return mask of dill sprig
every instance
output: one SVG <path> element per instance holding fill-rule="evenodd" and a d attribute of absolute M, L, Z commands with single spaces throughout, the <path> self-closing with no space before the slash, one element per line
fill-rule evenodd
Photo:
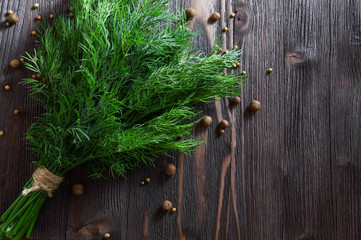
<path fill-rule="evenodd" d="M 45 112 L 31 125 L 27 133 L 27 139 L 33 151 L 40 159 L 34 164 L 39 167 L 44 166 L 58 176 L 63 176 L 74 167 L 87 163 L 91 177 L 98 178 L 107 174 L 125 176 L 126 171 L 134 168 L 141 164 L 152 165 L 156 157 L 167 152 L 181 152 L 188 153 L 201 142 L 191 137 L 191 129 L 200 113 L 195 109 L 195 103 L 212 101 L 221 97 L 238 95 L 244 77 L 239 74 L 225 75 L 224 70 L 231 67 L 239 58 L 241 50 L 232 50 L 224 54 L 214 47 L 208 55 L 197 51 L 193 39 L 200 33 L 187 30 L 187 23 L 184 13 L 173 14 L 169 9 L 168 2 L 160 0 L 79 0 L 71 2 L 74 17 L 58 16 L 52 25 L 45 22 L 35 54 L 26 56 L 26 68 L 42 75 L 42 80 L 24 79 L 22 83 L 27 85 L 33 98 L 41 104 Z M 46 198 L 46 192 L 36 191 L 25 196 L 21 195 L 1 217 L 0 238 L 6 236 L 12 239 L 19 239 L 23 236 L 29 237 L 41 207 Z M 34 184 L 31 178 L 24 188 L 29 188 Z M 180 135 L 188 136 L 177 140 Z"/>

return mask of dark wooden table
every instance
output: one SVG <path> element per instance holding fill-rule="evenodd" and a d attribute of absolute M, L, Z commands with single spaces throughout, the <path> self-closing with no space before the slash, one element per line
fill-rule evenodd
<path fill-rule="evenodd" d="M 190 27 L 205 32 L 198 39 L 201 47 L 206 53 L 217 36 L 222 35 L 224 42 L 223 49 L 229 49 L 236 44 L 244 49 L 241 70 L 247 71 L 248 81 L 244 86 L 241 104 L 234 106 L 228 99 L 199 107 L 207 114 L 213 117 L 215 123 L 207 129 L 195 125 L 194 137 L 208 140 L 190 156 L 179 155 L 174 159 L 166 157 L 159 159 L 155 168 L 142 167 L 128 174 L 127 179 L 89 180 L 82 168 L 72 172 L 65 180 L 53 198 L 45 202 L 31 239 L 59 240 L 64 239 L 102 239 L 104 232 L 109 232 L 112 239 L 272 239 L 361 239 L 361 31 L 361 3 L 357 0 L 287 0 L 251 0 L 247 1 L 219 0 L 172 0 L 173 7 L 194 7 L 198 14 Z M 42 113 L 41 108 L 29 98 L 26 88 L 17 82 L 32 74 L 23 68 L 14 70 L 9 67 L 10 60 L 34 49 L 35 39 L 30 33 L 39 23 L 34 20 L 37 13 L 48 19 L 50 13 L 66 13 L 69 4 L 67 0 L 39 0 L 40 7 L 36 11 L 31 9 L 35 1 L 13 0 L 1 0 L 0 5 L 1 16 L 0 33 L 0 109 L 0 130 L 5 132 L 0 138 L 0 212 L 4 211 L 18 195 L 34 169 L 29 163 L 37 158 L 31 154 L 22 138 L 35 116 Z M 10 28 L 5 27 L 5 11 L 10 8 L 18 14 L 19 22 Z M 159 208 L 164 199 L 169 199 L 177 208 L 177 213 L 165 213 Z M 217 137 L 216 124 L 223 119 L 229 120 L 230 126 L 222 137 Z M 72 196 L 71 187 L 75 183 L 84 183 L 86 192 L 80 197 Z M 167 178 L 163 171 L 165 165 L 171 162 L 177 164 L 177 175 Z M 246 108 L 253 98 L 262 102 L 262 109 L 254 115 Z M 213 11 L 221 12 L 222 18 L 214 25 L 206 21 Z M 151 177 L 151 183 L 143 187 L 138 184 L 147 177 Z M 265 74 L 268 67 L 274 68 L 273 74 Z M 223 26 L 228 26 L 229 32 L 221 34 Z M 20 115 L 13 115 L 14 108 L 20 110 Z M 4 91 L 5 85 L 11 85 L 11 91 Z M 234 19 L 229 17 L 232 12 L 238 13 Z"/>

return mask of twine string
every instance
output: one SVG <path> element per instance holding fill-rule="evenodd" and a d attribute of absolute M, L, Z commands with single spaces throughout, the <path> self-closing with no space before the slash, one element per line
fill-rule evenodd
<path fill-rule="evenodd" d="M 32 176 L 34 182 L 32 187 L 27 189 L 22 190 L 22 195 L 25 196 L 31 192 L 38 191 L 42 191 L 40 190 L 47 192 L 48 196 L 49 197 L 53 197 L 52 192 L 57 189 L 60 184 L 63 180 L 63 177 L 58 176 L 53 173 L 50 171 L 45 167 L 38 167 L 34 172 Z"/>

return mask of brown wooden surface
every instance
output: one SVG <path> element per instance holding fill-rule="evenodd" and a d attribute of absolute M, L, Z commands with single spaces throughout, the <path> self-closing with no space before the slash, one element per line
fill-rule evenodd
<path fill-rule="evenodd" d="M 140 168 L 129 173 L 126 179 L 88 180 L 81 168 L 74 171 L 66 178 L 53 199 L 47 200 L 41 212 L 31 239 L 59 240 L 64 239 L 101 239 L 104 232 L 110 232 L 113 239 L 305 239 L 361 239 L 361 38 L 361 3 L 357 0 L 249 0 L 245 1 L 223 0 L 172 0 L 173 7 L 194 7 L 198 14 L 191 27 L 205 32 L 198 39 L 202 49 L 207 52 L 216 37 L 222 35 L 225 40 L 223 48 L 230 48 L 235 44 L 244 49 L 241 70 L 246 70 L 249 77 L 245 85 L 241 105 L 233 106 L 228 100 L 200 106 L 203 111 L 214 118 L 214 124 L 207 129 L 195 125 L 194 135 L 198 138 L 209 139 L 191 155 L 158 159 L 156 168 Z M 23 68 L 15 70 L 8 66 L 11 60 L 33 49 L 35 38 L 29 34 L 38 24 L 34 19 L 38 13 L 47 18 L 50 13 L 66 12 L 68 5 L 68 0 L 39 0 L 39 10 L 30 9 L 36 1 L 14 0 L 1 0 L 0 49 L 0 100 L 1 106 L 0 127 L 5 133 L 0 139 L 0 212 L 4 211 L 19 194 L 23 185 L 33 171 L 30 162 L 37 159 L 25 148 L 24 133 L 31 123 L 43 110 L 28 97 L 26 87 L 16 84 L 31 73 Z M 12 8 L 19 16 L 19 23 L 9 28 L 5 27 L 5 11 Z M 164 213 L 159 207 L 164 199 L 169 199 L 178 208 L 176 213 Z M 232 124 L 220 138 L 216 133 L 216 125 L 222 119 L 227 119 Z M 75 183 L 82 183 L 86 186 L 84 196 L 76 197 L 71 194 L 71 186 Z M 177 166 L 177 175 L 167 178 L 163 172 L 164 166 L 173 161 Z M 262 102 L 262 109 L 254 115 L 246 108 L 253 98 Z M 215 24 L 206 23 L 213 10 L 221 12 L 222 18 Z M 151 177 L 151 183 L 143 188 L 138 185 L 147 177 Z M 238 11 L 235 20 L 229 17 L 232 11 Z M 267 75 L 265 70 L 272 66 L 274 73 Z M 230 30 L 223 35 L 221 30 L 226 25 Z M 11 113 L 18 108 L 22 114 L 16 116 Z M 4 91 L 5 84 L 11 85 L 11 91 Z"/>

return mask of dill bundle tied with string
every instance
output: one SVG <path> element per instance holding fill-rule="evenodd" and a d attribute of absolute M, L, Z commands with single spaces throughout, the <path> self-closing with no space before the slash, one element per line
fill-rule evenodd
<path fill-rule="evenodd" d="M 141 164 L 151 166 L 156 157 L 167 152 L 181 152 L 188 153 L 201 142 L 191 137 L 191 130 L 200 114 L 195 108 L 195 104 L 202 102 L 210 102 L 221 97 L 238 95 L 243 76 L 236 74 L 225 75 L 224 68 L 230 68 L 239 58 L 240 50 L 232 50 L 223 55 L 215 46 L 208 55 L 195 51 L 193 38 L 200 33 L 188 31 L 184 13 L 173 14 L 170 10 L 167 2 L 160 0 L 79 0 L 71 2 L 73 17 L 58 16 L 51 25 L 45 23 L 34 56 L 27 55 L 26 67 L 42 76 L 42 80 L 26 79 L 22 82 L 29 87 L 31 94 L 43 107 L 44 112 L 30 127 L 27 133 L 27 139 L 38 160 L 35 164 L 37 168 L 32 177 L 25 185 L 22 193 L 1 217 L 0 238 L 19 239 L 24 236 L 29 238 L 44 200 L 52 196 L 53 192 L 61 182 L 64 175 L 72 169 L 82 164 L 87 164 L 91 177 L 98 178 L 107 174 L 125 176 L 126 171 L 134 168 Z M 178 139 L 182 135 L 186 137 Z"/>

